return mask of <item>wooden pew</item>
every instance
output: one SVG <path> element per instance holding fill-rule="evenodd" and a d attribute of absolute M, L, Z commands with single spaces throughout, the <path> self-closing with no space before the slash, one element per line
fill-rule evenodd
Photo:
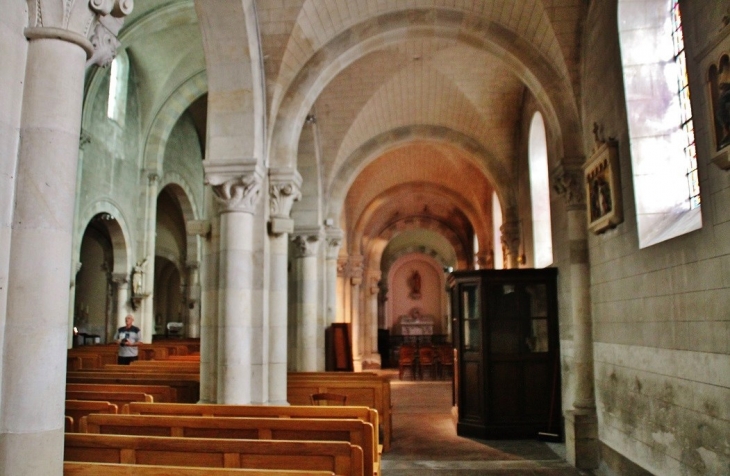
<path fill-rule="evenodd" d="M 106 401 L 65 400 L 65 416 L 71 419 L 71 429 L 69 429 L 67 425 L 66 432 L 79 432 L 79 424 L 83 417 L 92 413 L 114 414 L 118 413 L 118 406 Z M 68 426 L 68 419 L 66 422 Z"/>
<path fill-rule="evenodd" d="M 348 372 L 297 372 L 287 374 L 287 401 L 293 405 L 310 405 L 310 394 L 326 392 L 347 395 L 347 405 L 367 406 L 378 411 L 379 416 L 382 427 L 383 449 L 386 453 L 390 449 L 392 434 L 392 407 L 389 380 L 385 377 L 369 372 L 352 373 Z"/>
<path fill-rule="evenodd" d="M 141 403 L 133 402 L 121 409 L 121 414 L 162 415 L 224 417 L 282 418 L 306 418 L 310 419 L 327 418 L 358 419 L 370 424 L 373 429 L 373 439 L 376 449 L 380 449 L 378 430 L 379 424 L 379 416 L 377 411 L 371 408 L 363 406 L 339 406 L 321 407 L 308 405 L 304 406 L 273 406 L 251 405 L 151 403 Z M 378 453 L 376 468 L 380 466 L 380 458 Z"/>
<path fill-rule="evenodd" d="M 334 472 L 328 471 L 288 470 L 221 468 L 202 468 L 171 466 L 137 465 L 129 464 L 94 463 L 88 462 L 64 462 L 64 476 L 168 476 L 172 475 L 179 476 L 334 476 Z"/>
<path fill-rule="evenodd" d="M 95 383 L 66 383 L 66 392 L 98 392 L 105 393 L 110 392 L 147 394 L 152 396 L 154 402 L 169 403 L 177 402 L 177 392 L 175 388 L 165 385 L 146 385 Z"/>
<path fill-rule="evenodd" d="M 200 354 L 189 354 L 187 355 L 169 356 L 168 361 L 179 361 L 200 362 Z"/>
<path fill-rule="evenodd" d="M 122 372 L 88 371 L 77 371 L 73 372 L 67 372 L 67 385 L 71 383 L 104 384 L 149 385 L 160 385 L 173 387 L 177 392 L 177 401 L 183 403 L 196 403 L 199 399 L 200 386 L 199 383 L 199 375 L 187 374 L 174 374 Z"/>
<path fill-rule="evenodd" d="M 218 438 L 274 440 L 345 441 L 362 448 L 364 457 L 363 467 L 366 475 L 375 475 L 375 465 L 378 461 L 377 449 L 374 439 L 374 431 L 372 425 L 357 419 L 246 418 L 230 417 L 214 417 L 167 415 L 112 415 L 93 414 L 83 417 L 79 425 L 80 432 L 102 434 Z"/>
<path fill-rule="evenodd" d="M 156 362 L 168 362 L 166 361 L 137 361 L 140 362 L 144 362 L 148 365 L 130 365 L 106 364 L 101 371 L 106 372 L 116 372 L 135 373 L 139 372 L 148 373 L 187 374 L 199 375 L 200 369 L 198 365 L 196 368 L 178 366 L 174 364 L 159 364 Z"/>
<path fill-rule="evenodd" d="M 74 419 L 67 415 L 64 418 L 64 424 L 65 432 L 67 433 L 74 432 L 75 430 L 75 426 Z"/>
<path fill-rule="evenodd" d="M 65 435 L 64 461 L 80 461 L 137 464 L 183 466 L 239 468 L 316 470 L 332 471 L 339 476 L 363 476 L 363 453 L 361 448 L 345 442 L 319 441 L 253 440 L 113 435 L 69 433 Z"/>
<path fill-rule="evenodd" d="M 99 391 L 66 391 L 66 400 L 105 401 L 117 405 L 121 410 L 126 405 L 132 402 L 146 402 L 150 403 L 154 402 L 153 396 L 149 394 L 138 392 Z"/>

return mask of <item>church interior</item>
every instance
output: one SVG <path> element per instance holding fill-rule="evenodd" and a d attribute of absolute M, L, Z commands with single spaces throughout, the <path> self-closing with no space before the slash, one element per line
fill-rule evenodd
<path fill-rule="evenodd" d="M 109 357 L 109 374 L 122 381 L 114 335 L 130 315 L 141 331 L 140 364 L 179 352 L 178 369 L 194 369 L 196 384 L 187 403 L 297 408 L 308 377 L 320 391 L 332 380 L 388 375 L 395 381 L 453 381 L 454 432 L 479 438 L 502 439 L 537 433 L 533 418 L 564 445 L 567 464 L 595 475 L 730 475 L 730 108 L 730 1 L 664 0 L 31 0 L 5 3 L 0 20 L 0 464 L 0 476 L 113 473 L 70 473 L 67 399 Z M 389 446 L 388 417 L 380 411 L 380 442 Z M 183 359 L 180 343 L 188 343 L 192 359 Z"/>

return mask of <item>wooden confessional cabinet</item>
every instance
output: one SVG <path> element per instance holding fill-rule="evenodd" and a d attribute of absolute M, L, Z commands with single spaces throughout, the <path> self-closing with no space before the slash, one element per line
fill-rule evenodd
<path fill-rule="evenodd" d="M 563 434 L 559 356 L 557 288 L 557 268 L 539 269 L 485 270 L 452 272 L 449 278 L 455 348 L 458 361 L 455 370 L 455 395 L 458 412 L 457 435 L 489 439 L 530 438 L 561 439 Z"/>

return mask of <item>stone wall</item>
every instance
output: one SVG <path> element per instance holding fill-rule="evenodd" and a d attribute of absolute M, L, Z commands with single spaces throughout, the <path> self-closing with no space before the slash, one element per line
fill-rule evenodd
<path fill-rule="evenodd" d="M 721 244 L 727 235 L 726 220 L 717 216 L 716 210 L 728 209 L 727 176 L 708 161 L 706 114 L 697 106 L 694 112 L 697 134 L 699 170 L 702 190 L 703 229 L 639 250 L 626 116 L 617 23 L 617 5 L 615 1 L 592 2 L 584 31 L 583 89 L 590 92 L 582 101 L 586 150 L 590 151 L 593 145 L 592 122 L 603 125 L 605 135 L 618 138 L 625 221 L 615 229 L 589 239 L 595 363 L 595 385 L 601 442 L 614 457 L 604 459 L 601 469 L 604 474 L 622 474 L 616 453 L 654 474 L 728 474 L 730 469 L 730 325 L 727 315 L 728 299 L 728 246 Z M 686 37 L 695 40 L 687 43 L 693 101 L 695 106 L 703 103 L 704 85 L 698 83 L 692 48 L 717 34 L 718 28 L 705 24 L 712 6 L 697 6 L 698 11 L 684 10 Z"/>

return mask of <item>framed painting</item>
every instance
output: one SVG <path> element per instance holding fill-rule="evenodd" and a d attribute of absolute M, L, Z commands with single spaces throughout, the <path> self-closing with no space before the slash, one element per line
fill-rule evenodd
<path fill-rule="evenodd" d="M 614 140 L 610 139 L 606 141 L 598 141 L 592 155 L 584 167 L 585 192 L 587 211 L 588 229 L 595 234 L 599 234 L 618 225 L 623 222 L 623 213 L 618 158 L 618 143 Z"/>

